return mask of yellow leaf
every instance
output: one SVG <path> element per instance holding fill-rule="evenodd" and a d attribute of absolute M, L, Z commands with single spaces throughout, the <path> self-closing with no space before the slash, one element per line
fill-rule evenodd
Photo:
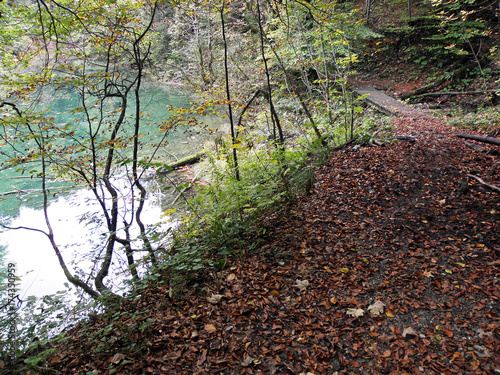
<path fill-rule="evenodd" d="M 391 317 L 391 318 L 395 317 L 393 313 L 389 311 L 388 311 L 385 313 L 387 317 Z"/>
<path fill-rule="evenodd" d="M 330 301 L 332 304 L 336 304 L 337 302 L 337 301 L 336 297 L 332 297 L 330 300 Z"/>
<path fill-rule="evenodd" d="M 341 271 L 339 272 L 346 273 L 350 270 L 347 268 L 340 268 L 339 270 Z"/>
<path fill-rule="evenodd" d="M 231 146 L 232 149 L 236 149 L 240 147 L 241 145 L 241 143 L 236 143 Z"/>
<path fill-rule="evenodd" d="M 458 265 L 462 267 L 466 267 L 467 266 L 463 263 L 459 263 L 457 262 Z"/>
<path fill-rule="evenodd" d="M 445 272 L 449 274 L 452 274 L 452 271 L 447 269 L 445 269 Z"/>

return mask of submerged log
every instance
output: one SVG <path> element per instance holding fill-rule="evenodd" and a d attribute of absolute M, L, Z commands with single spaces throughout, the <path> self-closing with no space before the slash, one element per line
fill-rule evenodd
<path fill-rule="evenodd" d="M 201 159 L 205 154 L 204 152 L 199 152 L 199 153 L 192 155 L 191 155 L 176 162 L 168 165 L 168 168 L 163 168 L 156 173 L 161 174 L 166 174 L 180 167 L 188 165 L 194 164 L 200 161 Z"/>

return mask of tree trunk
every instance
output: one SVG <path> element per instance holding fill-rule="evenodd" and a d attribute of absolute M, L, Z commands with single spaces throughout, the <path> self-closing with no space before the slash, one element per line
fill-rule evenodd
<path fill-rule="evenodd" d="M 485 137 L 473 135 L 462 134 L 458 134 L 457 137 L 462 138 L 474 140 L 481 142 L 495 145 L 500 146 L 500 139 L 491 137 Z"/>

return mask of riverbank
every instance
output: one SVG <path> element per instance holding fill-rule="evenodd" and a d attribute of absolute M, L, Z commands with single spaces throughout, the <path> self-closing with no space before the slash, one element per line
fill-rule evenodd
<path fill-rule="evenodd" d="M 45 358 L 45 366 L 64 373 L 103 372 L 164 374 L 243 373 L 297 374 L 302 373 L 391 373 L 436 374 L 445 372 L 483 374 L 498 371 L 500 344 L 498 337 L 498 275 L 500 196 L 466 176 L 470 174 L 484 177 L 491 184 L 500 185 L 499 174 L 490 174 L 496 159 L 486 153 L 472 150 L 456 137 L 457 130 L 443 124 L 442 119 L 423 116 L 411 119 L 394 119 L 395 135 L 412 135 L 414 142 L 399 141 L 376 147 L 351 146 L 334 153 L 316 175 L 316 183 L 309 194 L 273 213 L 262 217 L 261 244 L 250 254 L 230 257 L 223 271 L 204 270 L 193 280 L 200 286 L 185 289 L 178 300 L 172 300 L 164 284 L 151 285 L 138 300 L 122 307 L 120 311 L 95 317 L 91 326 L 80 324 L 66 335 L 63 346 L 53 343 L 53 353 Z M 481 145 L 486 149 L 494 151 L 496 146 Z"/>

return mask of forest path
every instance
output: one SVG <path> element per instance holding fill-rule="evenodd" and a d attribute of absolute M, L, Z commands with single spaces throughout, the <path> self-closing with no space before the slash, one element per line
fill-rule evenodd
<path fill-rule="evenodd" d="M 367 95 L 363 102 L 374 107 L 379 111 L 387 115 L 393 115 L 407 117 L 418 117 L 422 113 L 401 102 L 370 86 L 353 87 L 353 91 L 357 97 L 358 96 Z"/>

